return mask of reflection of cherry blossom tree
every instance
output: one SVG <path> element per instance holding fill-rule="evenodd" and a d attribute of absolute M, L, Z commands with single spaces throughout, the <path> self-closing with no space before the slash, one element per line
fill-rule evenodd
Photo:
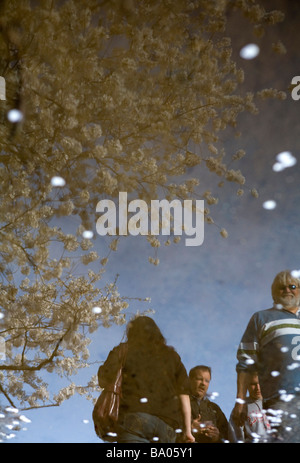
<path fill-rule="evenodd" d="M 11 404 L 26 408 L 59 403 L 76 392 L 85 393 L 88 389 L 72 384 L 51 397 L 46 384 L 38 374 L 42 370 L 70 376 L 88 363 L 88 334 L 96 330 L 99 324 L 124 323 L 124 310 L 129 303 L 117 292 L 116 282 L 104 286 L 101 281 L 109 253 L 117 249 L 117 240 L 113 239 L 109 247 L 101 256 L 93 249 L 93 240 L 83 233 L 94 229 L 96 203 L 103 197 L 115 198 L 121 190 L 148 202 L 163 194 L 166 199 L 203 197 L 209 207 L 219 200 L 209 191 L 200 191 L 199 180 L 189 174 L 198 166 L 213 172 L 222 180 L 239 184 L 238 194 L 242 195 L 246 179 L 238 168 L 231 167 L 245 154 L 242 149 L 227 159 L 219 135 L 229 128 L 235 130 L 239 114 L 244 111 L 257 112 L 254 94 L 239 94 L 239 85 L 243 80 L 243 71 L 232 61 L 230 40 L 226 36 L 226 11 L 235 7 L 252 22 L 257 33 L 261 33 L 264 26 L 278 22 L 283 16 L 278 12 L 268 13 L 252 1 L 188 1 L 100 0 L 66 1 L 44 0 L 36 3 L 28 0 L 1 1 L 0 72 L 6 81 L 6 101 L 1 101 L 1 140 L 0 163 L 1 191 L 1 227 L 0 269 L 2 277 L 0 294 L 2 319 L 0 334 L 6 341 L 6 360 L 0 364 L 1 392 Z M 65 229 L 65 217 L 78 218 L 78 229 L 71 233 Z M 20 110 L 21 119 L 11 123 L 6 116 L 10 109 Z M 285 97 L 282 93 L 274 90 L 262 92 L 261 96 Z M 52 180 L 56 175 L 63 179 L 61 186 L 54 186 Z M 213 223 L 208 206 L 205 211 L 207 222 Z M 79 264 L 88 266 L 85 274 L 79 274 Z M 152 237 L 151 244 L 159 247 L 159 239 Z M 226 238 L 227 232 L 222 229 L 221 234 Z M 95 305 L 102 310 L 93 312 Z"/>
<path fill-rule="evenodd" d="M 24 414 L 20 414 L 16 408 L 8 406 L 4 408 L 0 408 L 0 443 L 12 439 L 16 436 L 16 432 L 20 430 L 27 430 L 27 424 L 31 422 L 31 420 L 27 418 Z"/>

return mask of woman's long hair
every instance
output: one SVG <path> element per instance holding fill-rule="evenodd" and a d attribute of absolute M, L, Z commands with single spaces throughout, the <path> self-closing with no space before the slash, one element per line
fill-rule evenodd
<path fill-rule="evenodd" d="M 139 316 L 129 322 L 127 328 L 127 341 L 129 346 L 138 346 L 141 348 L 150 349 L 154 349 L 161 348 L 166 345 L 166 341 L 155 321 L 149 317 L 145 316 Z"/>

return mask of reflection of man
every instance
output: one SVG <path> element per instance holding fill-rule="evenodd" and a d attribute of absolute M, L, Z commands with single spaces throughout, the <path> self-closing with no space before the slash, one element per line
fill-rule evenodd
<path fill-rule="evenodd" d="M 224 414 L 218 405 L 208 399 L 207 392 L 211 379 L 211 368 L 203 365 L 199 365 L 191 369 L 189 374 L 191 395 L 190 393 L 192 416 L 192 431 L 197 442 L 202 443 L 218 443 L 228 439 L 228 423 Z"/>
<path fill-rule="evenodd" d="M 232 415 L 230 416 L 229 425 L 229 440 L 232 442 L 266 442 L 270 435 L 270 428 L 271 428 L 264 410 L 263 409 L 262 396 L 257 373 L 254 373 L 249 379 L 248 387 L 249 397 L 246 398 L 247 412 L 247 416 L 243 426 L 237 426 L 232 419 Z"/>
<path fill-rule="evenodd" d="M 300 430 L 299 420 L 294 417 L 299 413 L 300 403 L 300 323 L 299 315 L 300 297 L 300 280 L 287 270 L 276 275 L 272 285 L 272 294 L 274 302 L 273 308 L 256 312 L 251 318 L 241 340 L 237 354 L 238 361 L 237 368 L 237 400 L 233 412 L 233 419 L 237 425 L 242 425 L 245 420 L 245 407 L 244 403 L 247 389 L 247 378 L 249 373 L 258 370 L 259 380 L 264 401 L 264 408 L 267 409 L 270 423 L 278 441 L 291 442 L 300 442 Z"/>

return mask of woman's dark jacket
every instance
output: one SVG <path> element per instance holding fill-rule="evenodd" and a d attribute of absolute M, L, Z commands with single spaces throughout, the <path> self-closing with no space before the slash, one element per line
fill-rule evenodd
<path fill-rule="evenodd" d="M 142 412 L 157 416 L 175 429 L 179 427 L 182 420 L 178 395 L 183 394 L 189 395 L 189 385 L 187 373 L 179 355 L 172 347 L 164 345 L 148 347 L 141 345 L 129 346 L 123 371 L 122 394 L 120 409 L 120 419 L 125 413 L 134 412 Z M 114 379 L 118 368 L 118 360 L 121 343 L 110 352 L 106 361 L 99 369 L 98 374 L 98 378 L 100 387 L 104 387 Z"/>

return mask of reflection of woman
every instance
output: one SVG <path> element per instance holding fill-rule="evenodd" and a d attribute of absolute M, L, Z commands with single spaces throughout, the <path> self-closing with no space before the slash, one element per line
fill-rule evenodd
<path fill-rule="evenodd" d="M 151 442 L 170 443 L 175 442 L 176 435 L 175 430 L 179 428 L 183 422 L 183 431 L 186 442 L 193 442 L 194 438 L 191 433 L 191 417 L 188 376 L 179 356 L 173 347 L 167 346 L 164 338 L 155 322 L 150 317 L 140 316 L 129 322 L 127 329 L 127 344 L 128 348 L 126 360 L 123 371 L 122 394 L 120 409 L 120 423 L 117 441 L 121 443 L 147 443 Z M 103 387 L 114 379 L 118 366 L 119 345 L 112 350 L 104 364 L 98 370 L 99 385 Z"/>

